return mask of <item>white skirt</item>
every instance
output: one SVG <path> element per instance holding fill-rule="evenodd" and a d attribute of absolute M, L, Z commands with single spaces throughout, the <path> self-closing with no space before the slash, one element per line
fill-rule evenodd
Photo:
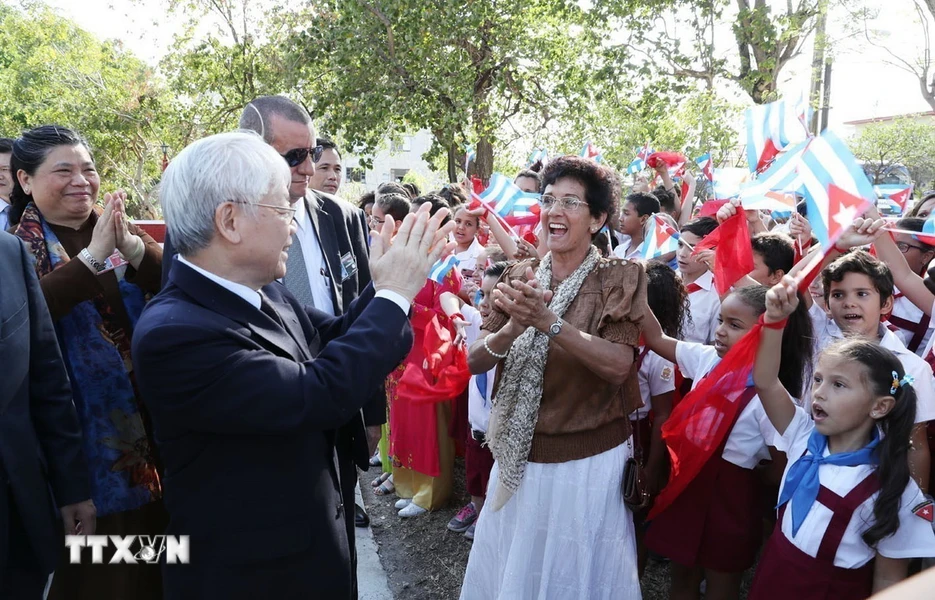
<path fill-rule="evenodd" d="M 461 593 L 461 600 L 528 600 L 589 599 L 628 600 L 641 598 L 632 514 L 623 501 L 621 486 L 625 461 L 632 453 L 626 443 L 599 455 L 580 460 L 554 464 L 528 463 L 519 489 L 500 511 L 483 508 L 478 522 Z M 500 470 L 495 462 L 489 481 L 488 498 L 492 497 Z"/>

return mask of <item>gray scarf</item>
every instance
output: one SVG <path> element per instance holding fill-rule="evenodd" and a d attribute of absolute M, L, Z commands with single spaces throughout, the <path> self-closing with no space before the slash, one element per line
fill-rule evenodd
<path fill-rule="evenodd" d="M 499 466 L 499 482 L 492 501 L 493 511 L 501 509 L 520 486 L 531 447 L 542 396 L 544 375 L 550 339 L 546 334 L 530 327 L 516 339 L 507 355 L 497 394 L 494 399 L 487 434 L 488 444 Z M 560 283 L 549 304 L 550 309 L 561 318 L 579 292 L 584 280 L 598 264 L 602 254 L 593 245 L 584 261 L 567 279 Z M 543 259 L 536 272 L 536 279 L 544 291 L 550 289 L 552 274 L 552 256 L 550 252 Z"/>

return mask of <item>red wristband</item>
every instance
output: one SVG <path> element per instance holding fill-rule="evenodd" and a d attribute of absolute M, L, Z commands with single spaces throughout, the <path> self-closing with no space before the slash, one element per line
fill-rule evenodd
<path fill-rule="evenodd" d="M 458 312 L 449 316 L 449 320 L 459 319 L 462 321 L 466 321 L 466 320 L 462 313 Z"/>
<path fill-rule="evenodd" d="M 787 322 L 788 318 L 785 318 L 778 322 L 772 323 L 767 323 L 765 320 L 765 312 L 759 316 L 758 323 L 765 328 L 771 329 L 775 329 L 779 330 L 784 329 Z"/>
<path fill-rule="evenodd" d="M 842 254 L 848 253 L 847 252 L 851 249 L 849 248 L 841 248 L 835 243 L 833 247 L 833 249 L 837 251 Z"/>

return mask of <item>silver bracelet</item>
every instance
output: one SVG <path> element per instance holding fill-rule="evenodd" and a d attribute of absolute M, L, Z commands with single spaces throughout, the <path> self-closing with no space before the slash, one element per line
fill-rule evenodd
<path fill-rule="evenodd" d="M 489 345 L 488 340 L 493 334 L 486 336 L 483 340 L 483 345 L 485 350 L 492 356 L 500 360 L 504 359 L 507 357 L 509 350 L 501 354 L 497 353 L 491 349 Z"/>

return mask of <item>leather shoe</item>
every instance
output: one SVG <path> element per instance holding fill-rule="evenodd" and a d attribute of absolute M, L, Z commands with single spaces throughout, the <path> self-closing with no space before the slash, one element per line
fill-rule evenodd
<path fill-rule="evenodd" d="M 363 528 L 367 528 L 370 524 L 370 518 L 363 508 L 359 504 L 355 504 L 355 523 L 356 527 Z"/>

